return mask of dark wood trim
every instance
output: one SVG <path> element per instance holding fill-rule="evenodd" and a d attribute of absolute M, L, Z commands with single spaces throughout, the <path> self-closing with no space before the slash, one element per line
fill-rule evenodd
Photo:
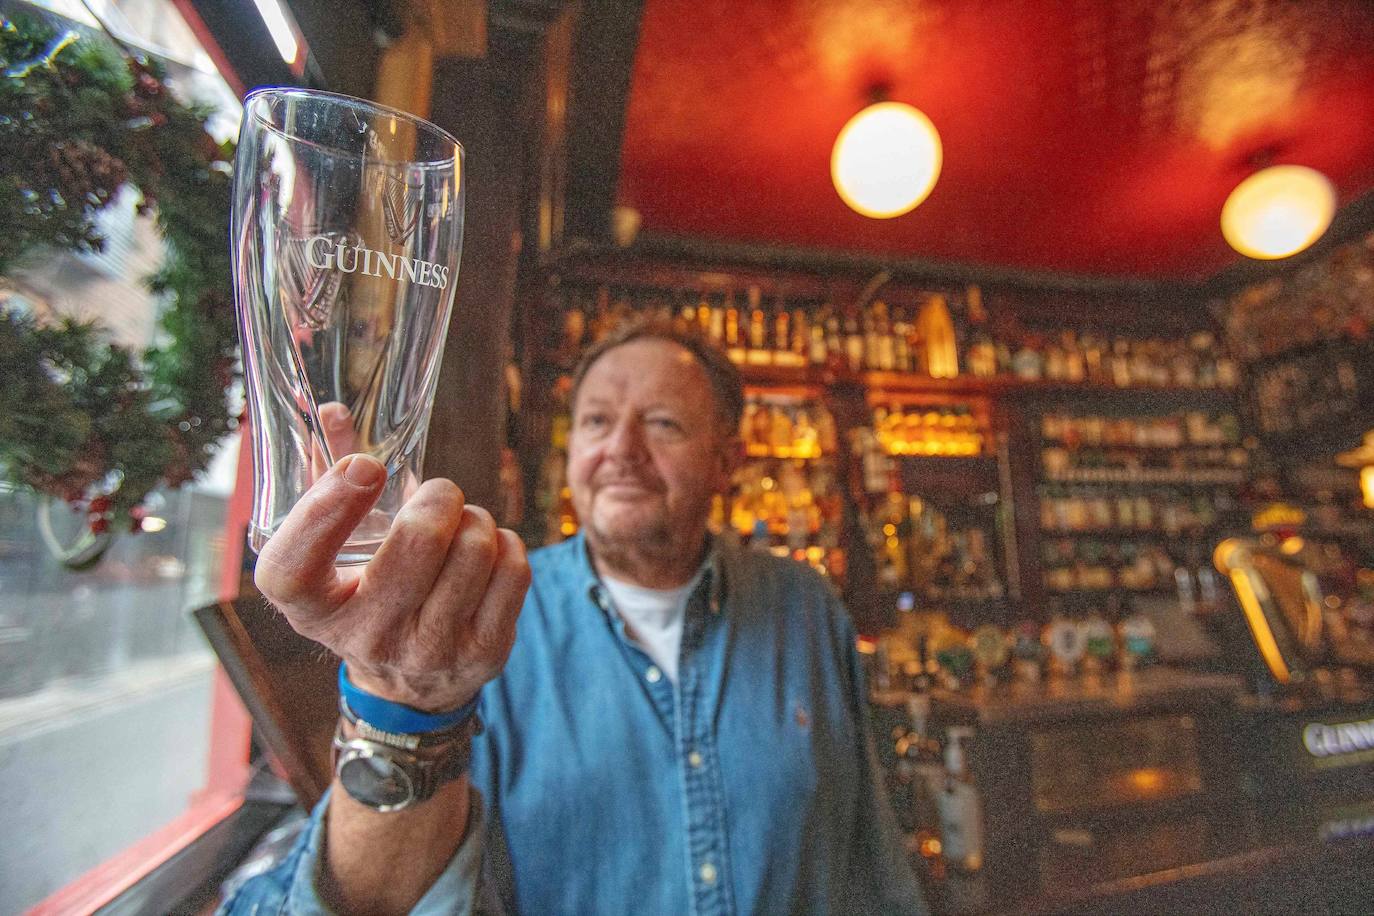
<path fill-rule="evenodd" d="M 192 0 L 196 13 L 247 89 L 271 85 L 302 85 L 308 82 L 297 77 L 279 55 L 265 23 L 253 5 L 229 0 Z M 323 80 L 315 80 L 308 83 L 324 88 L 328 88 Z"/>
<path fill-rule="evenodd" d="M 333 778 L 329 758 L 329 741 L 337 715 L 334 684 L 337 662 L 324 648 L 296 634 L 285 620 L 261 598 L 246 597 L 235 601 L 208 605 L 192 612 L 251 716 L 265 748 L 277 760 L 301 803 L 309 808 L 321 797 Z"/>
<path fill-rule="evenodd" d="M 573 44 L 568 104 L 566 228 L 568 235 L 608 241 L 620 170 L 620 159 L 634 60 L 638 43 L 643 0 L 580 0 Z"/>
<path fill-rule="evenodd" d="M 643 231 L 625 254 L 705 263 L 718 263 L 774 269 L 801 270 L 829 274 L 871 276 L 881 271 L 891 272 L 896 279 L 995 286 L 1108 295 L 1164 295 L 1190 300 L 1199 300 L 1205 288 L 1200 282 L 1134 277 L 1091 276 L 995 266 L 934 261 L 899 255 L 884 255 L 771 243 L 713 240 Z M 585 257 L 603 252 L 586 244 L 567 253 L 572 258 Z"/>
<path fill-rule="evenodd" d="M 309 51 L 309 63 L 314 75 L 312 83 L 336 92 L 373 99 L 380 53 L 375 35 L 385 33 L 388 23 L 386 17 L 394 13 L 395 4 L 361 0 L 281 0 L 290 10 L 306 41 Z M 238 4 L 240 20 L 258 16 L 256 9 L 250 4 Z"/>
<path fill-rule="evenodd" d="M 499 511 L 501 503 L 500 472 L 507 422 L 507 402 L 504 379 L 509 356 L 510 332 L 522 238 L 523 203 L 526 192 L 528 122 L 522 123 L 527 86 L 539 75 L 537 60 L 541 51 L 538 37 L 525 33 L 493 32 L 486 59 L 447 59 L 435 65 L 432 120 L 452 131 L 464 147 L 466 194 L 463 257 L 427 443 L 425 475 L 453 480 L 464 490 L 469 502 Z"/>
<path fill-rule="evenodd" d="M 148 913 L 199 913 L 215 905 L 221 885 L 264 835 L 278 825 L 294 806 L 272 801 L 246 801 L 243 806 L 207 831 L 112 901 L 95 912 L 101 916 L 135 916 Z"/>

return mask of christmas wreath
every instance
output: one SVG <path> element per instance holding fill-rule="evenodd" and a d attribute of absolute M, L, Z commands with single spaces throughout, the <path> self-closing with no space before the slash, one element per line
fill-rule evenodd
<path fill-rule="evenodd" d="M 162 300 L 159 343 L 141 354 L 110 343 L 98 325 L 71 321 L 45 324 L 14 310 L 0 310 L 0 472 L 12 483 L 67 502 L 87 514 L 91 535 L 139 527 L 143 503 L 156 486 L 179 487 L 207 466 L 215 442 L 236 426 L 226 398 L 235 373 L 237 336 L 233 309 L 228 239 L 230 149 L 215 142 L 204 128 L 209 111 L 180 103 L 168 92 L 158 63 L 117 52 L 104 40 L 56 30 L 38 18 L 0 18 L 0 215 L 0 276 L 53 248 L 96 252 L 104 247 L 94 219 L 128 185 L 139 195 L 139 213 L 152 213 L 165 243 L 165 258 L 147 285 Z"/>

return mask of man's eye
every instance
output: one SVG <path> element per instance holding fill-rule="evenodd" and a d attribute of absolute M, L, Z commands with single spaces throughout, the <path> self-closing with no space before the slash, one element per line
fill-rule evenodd
<path fill-rule="evenodd" d="M 608 422 L 608 417 L 603 414 L 597 414 L 585 414 L 581 417 L 580 424 L 582 427 L 596 428 L 604 427 Z"/>
<path fill-rule="evenodd" d="M 681 431 L 682 427 L 679 423 L 671 418 L 665 417 L 657 417 L 648 419 L 648 425 L 652 428 L 665 431 L 671 431 L 676 432 Z"/>

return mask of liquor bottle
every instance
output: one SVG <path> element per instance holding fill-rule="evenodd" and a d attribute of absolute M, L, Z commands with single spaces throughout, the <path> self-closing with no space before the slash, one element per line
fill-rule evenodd
<path fill-rule="evenodd" d="M 790 352 L 791 332 L 791 317 L 783 301 L 780 297 L 775 304 L 773 313 L 774 317 L 774 328 L 772 348 L 774 352 L 773 362 L 778 363 L 778 355 Z"/>
<path fill-rule="evenodd" d="M 838 446 L 837 440 L 838 436 L 834 418 L 830 411 L 822 405 L 818 407 L 817 426 L 817 432 L 819 448 L 823 454 L 834 454 Z"/>
<path fill-rule="evenodd" d="M 794 426 L 788 411 L 780 405 L 773 405 L 770 409 L 771 430 L 769 439 L 770 451 L 772 455 L 783 457 L 791 457 L 794 440 Z"/>
<path fill-rule="evenodd" d="M 1082 624 L 1085 646 L 1084 666 L 1087 671 L 1101 671 L 1109 667 L 1116 654 L 1116 635 L 1114 627 L 1094 608 Z"/>
<path fill-rule="evenodd" d="M 856 310 L 851 308 L 846 313 L 844 320 L 844 350 L 850 371 L 859 373 L 864 367 L 865 339 Z"/>
<path fill-rule="evenodd" d="M 916 323 L 925 345 L 925 364 L 928 374 L 934 378 L 957 378 L 959 374 L 959 354 L 955 330 L 945 297 L 937 294 L 929 298 L 922 307 Z"/>
<path fill-rule="evenodd" d="M 819 457 L 821 453 L 819 442 L 819 431 L 812 422 L 808 411 L 804 407 L 798 411 L 794 426 L 794 436 L 793 453 L 794 457 L 809 458 Z"/>
<path fill-rule="evenodd" d="M 756 286 L 750 286 L 747 291 L 748 315 L 748 344 L 750 351 L 749 362 L 761 361 L 761 356 L 755 355 L 766 352 L 768 340 L 766 317 L 762 305 L 761 290 Z"/>
<path fill-rule="evenodd" d="M 725 340 L 727 356 L 733 363 L 740 364 L 745 362 L 747 357 L 746 344 L 746 329 L 742 323 L 742 317 L 740 311 L 737 307 L 732 292 L 726 296 L 725 307 Z M 743 318 L 747 323 L 747 313 Z"/>
<path fill-rule="evenodd" d="M 1043 640 L 1055 665 L 1056 672 L 1062 676 L 1070 676 L 1075 673 L 1086 651 L 1086 640 L 1082 625 L 1065 617 L 1057 611 L 1043 633 Z M 1060 599 L 1051 599 L 1056 603 Z"/>
<path fill-rule="evenodd" d="M 1155 651 L 1156 629 L 1151 619 L 1140 613 L 1129 613 L 1118 626 L 1122 647 L 1122 667 L 1126 670 L 1134 669 L 1142 666 L 1149 661 Z"/>
<path fill-rule="evenodd" d="M 726 310 L 718 298 L 713 298 L 710 308 L 709 325 L 709 337 L 718 346 L 722 346 L 725 341 Z"/>
<path fill-rule="evenodd" d="M 1003 377 L 1009 376 L 1013 374 L 1012 366 L 1013 360 L 1012 352 L 1010 346 L 1004 341 L 997 341 L 995 346 L 996 354 L 997 375 Z"/>
<path fill-rule="evenodd" d="M 872 370 L 880 369 L 879 358 L 879 352 L 880 346 L 878 334 L 878 318 L 876 309 L 877 303 L 870 303 L 861 316 L 863 336 L 863 360 L 865 368 Z"/>
<path fill-rule="evenodd" d="M 679 310 L 678 315 L 673 325 L 675 330 L 683 334 L 693 334 L 697 328 L 697 308 L 691 304 L 683 304 Z"/>
<path fill-rule="evenodd" d="M 1110 381 L 1110 366 L 1105 344 L 1095 335 L 1084 335 L 1082 339 L 1082 351 L 1086 380 L 1093 383 L 1102 384 Z"/>
<path fill-rule="evenodd" d="M 1132 383 L 1132 372 L 1130 344 L 1126 339 L 1118 339 L 1113 342 L 1110 362 L 1112 383 L 1118 387 L 1130 387 Z"/>
<path fill-rule="evenodd" d="M 1046 378 L 1051 381 L 1065 381 L 1067 377 L 1067 366 L 1065 353 L 1057 343 L 1051 342 L 1045 352 L 1045 362 L 1044 373 Z"/>
<path fill-rule="evenodd" d="M 773 428 L 770 405 L 759 403 L 753 417 L 753 437 L 759 454 L 768 455 Z"/>
<path fill-rule="evenodd" d="M 740 425 L 740 437 L 747 455 L 755 455 L 757 451 L 757 439 L 755 433 L 756 415 L 760 406 L 754 398 L 748 398 L 744 405 Z"/>
<path fill-rule="evenodd" d="M 598 287 L 596 293 L 595 312 L 591 322 L 591 335 L 593 343 L 599 342 L 609 334 L 614 320 L 611 314 L 610 301 L 610 292 L 607 286 L 603 285 Z"/>
<path fill-rule="evenodd" d="M 1063 332 L 1061 339 L 1063 349 L 1065 353 L 1065 377 L 1068 382 L 1079 383 L 1085 381 L 1087 373 L 1085 359 L 1077 338 L 1072 330 Z"/>
<path fill-rule="evenodd" d="M 827 327 L 831 317 L 830 308 L 827 302 L 816 315 L 809 329 L 808 360 L 811 365 L 819 367 L 827 364 L 829 356 L 829 348 L 827 340 Z"/>
<path fill-rule="evenodd" d="M 1036 347 L 1032 339 L 1027 338 L 1012 358 L 1011 363 L 1012 371 L 1016 378 L 1029 381 L 1038 381 L 1044 377 L 1044 365 L 1043 356 Z"/>
<path fill-rule="evenodd" d="M 945 753 L 946 781 L 937 803 L 940 815 L 943 856 L 950 865 L 962 871 L 974 872 L 982 868 L 984 849 L 984 828 L 980 794 L 975 785 L 969 758 L 969 750 L 975 730 L 968 726 L 953 726 L 946 730 Z"/>
<path fill-rule="evenodd" d="M 876 317 L 876 325 L 875 332 L 878 338 L 877 359 L 877 368 L 883 371 L 892 372 L 895 367 L 895 342 L 889 318 L 888 308 L 884 302 L 874 302 Z"/>
<path fill-rule="evenodd" d="M 826 308 L 825 335 L 827 354 L 827 363 L 842 361 L 846 352 L 846 342 L 841 315 L 827 303 Z"/>
<path fill-rule="evenodd" d="M 893 341 L 893 361 L 895 371 L 903 373 L 912 373 L 915 369 L 910 343 L 911 328 L 905 308 L 899 304 L 893 311 L 891 332 Z"/>
<path fill-rule="evenodd" d="M 587 332 L 587 316 L 583 300 L 579 297 L 573 297 L 565 314 L 559 351 L 565 361 L 572 362 L 582 350 Z"/>
<path fill-rule="evenodd" d="M 807 364 L 811 333 L 808 317 L 805 310 L 799 307 L 792 311 L 790 350 L 792 355 L 788 363 L 797 366 L 803 366 Z"/>
<path fill-rule="evenodd" d="M 1208 332 L 1203 331 L 1192 335 L 1189 342 L 1196 366 L 1196 386 L 1202 388 L 1214 388 L 1219 386 L 1214 336 Z"/>
<path fill-rule="evenodd" d="M 1240 385 L 1240 372 L 1238 363 L 1228 355 L 1220 355 L 1217 360 L 1217 381 L 1219 386 L 1224 389 L 1234 389 Z"/>
<path fill-rule="evenodd" d="M 712 326 L 712 308 L 706 297 L 701 296 L 696 309 L 696 332 L 706 338 L 711 340 Z"/>
<path fill-rule="evenodd" d="M 997 375 L 997 361 L 996 348 L 992 341 L 985 331 L 979 330 L 974 333 L 973 341 L 969 348 L 967 359 L 968 366 L 972 375 L 977 378 L 991 378 Z"/>

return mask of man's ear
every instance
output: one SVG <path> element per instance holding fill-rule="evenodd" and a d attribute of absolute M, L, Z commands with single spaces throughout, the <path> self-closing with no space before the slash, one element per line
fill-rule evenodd
<path fill-rule="evenodd" d="M 722 432 L 722 442 L 717 451 L 718 468 L 720 476 L 716 483 L 718 492 L 723 493 L 727 491 L 735 472 L 744 462 L 746 458 L 746 448 L 742 438 L 734 431 Z"/>

